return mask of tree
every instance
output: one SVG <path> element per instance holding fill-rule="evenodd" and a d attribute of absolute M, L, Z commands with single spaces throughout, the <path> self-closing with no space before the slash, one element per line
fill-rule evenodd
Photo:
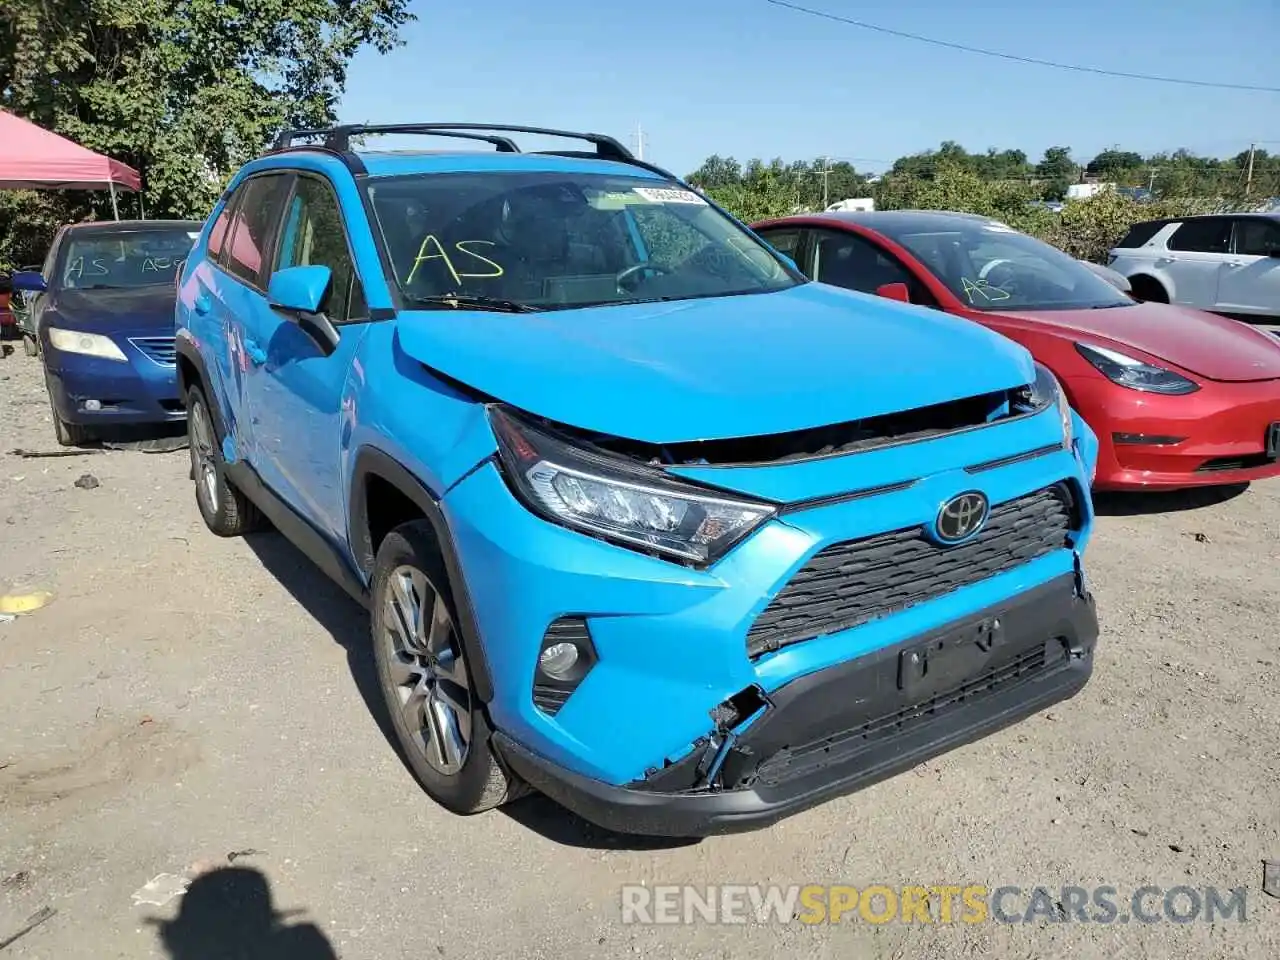
<path fill-rule="evenodd" d="M 367 45 L 385 54 L 397 43 L 398 28 L 411 19 L 406 0 L 6 0 L 0 10 L 0 106 L 134 167 L 142 174 L 148 215 L 203 218 L 233 170 L 262 150 L 276 131 L 286 125 L 312 126 L 332 123 L 350 60 Z M 67 195 L 68 215 L 94 201 L 84 195 Z"/>

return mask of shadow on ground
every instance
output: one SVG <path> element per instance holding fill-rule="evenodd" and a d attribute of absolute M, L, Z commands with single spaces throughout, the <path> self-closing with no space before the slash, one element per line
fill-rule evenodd
<path fill-rule="evenodd" d="M 1236 498 L 1248 490 L 1249 484 L 1243 483 L 1224 486 L 1195 488 L 1168 492 L 1126 493 L 1095 491 L 1093 495 L 1095 509 L 1098 514 L 1104 516 L 1137 516 L 1195 510 L 1226 502 Z"/>
<path fill-rule="evenodd" d="M 409 776 L 413 776 L 393 727 L 378 680 L 377 670 L 370 647 L 368 613 L 281 534 L 273 531 L 246 535 L 246 542 L 265 567 L 347 653 L 348 666 L 356 687 L 387 742 L 392 746 Z M 591 849 L 650 850 L 684 845 L 697 841 L 654 838 L 613 833 L 578 818 L 545 797 L 536 794 L 516 801 L 500 809 L 518 823 L 558 844 Z M 416 780 L 409 780 L 405 787 L 416 788 Z M 423 803 L 433 802 L 423 793 Z"/>
<path fill-rule="evenodd" d="M 338 960 L 335 950 L 320 929 L 313 923 L 286 923 L 302 911 L 277 911 L 273 904 L 269 881 L 260 871 L 244 867 L 227 867 L 201 875 L 192 882 L 182 899 L 178 914 L 173 920 L 150 920 L 170 960 Z"/>

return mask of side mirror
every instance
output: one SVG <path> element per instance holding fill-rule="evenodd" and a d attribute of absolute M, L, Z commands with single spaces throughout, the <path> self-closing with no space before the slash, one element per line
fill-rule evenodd
<path fill-rule="evenodd" d="M 902 282 L 895 282 L 882 285 L 876 288 L 876 295 L 889 299 L 899 301 L 905 303 L 910 303 L 910 292 L 907 284 Z"/>
<path fill-rule="evenodd" d="M 321 265 L 288 267 L 272 274 L 268 289 L 268 300 L 272 308 L 290 312 L 313 314 L 319 312 L 332 282 L 332 274 L 329 267 Z"/>
<path fill-rule="evenodd" d="M 272 273 L 267 292 L 269 305 L 274 309 L 282 312 L 317 344 L 324 355 L 328 356 L 338 348 L 339 333 L 330 321 L 320 310 L 328 294 L 333 278 L 329 267 L 320 264 L 285 268 Z"/>
<path fill-rule="evenodd" d="M 47 285 L 43 277 L 39 272 L 31 271 L 21 271 L 13 274 L 12 279 L 12 287 L 16 290 L 22 290 L 35 293 L 47 291 Z"/>

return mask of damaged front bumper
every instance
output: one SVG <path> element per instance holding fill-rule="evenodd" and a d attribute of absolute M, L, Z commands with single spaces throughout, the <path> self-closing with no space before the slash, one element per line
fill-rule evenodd
<path fill-rule="evenodd" d="M 755 829 L 896 774 L 941 753 L 984 736 L 1078 693 L 1091 675 L 1098 629 L 1094 601 L 1079 569 L 973 615 L 866 656 L 799 677 L 753 702 L 750 697 L 723 712 L 717 731 L 686 756 L 626 786 L 613 785 L 570 771 L 497 732 L 494 743 L 506 764 L 532 786 L 591 822 L 618 832 L 662 836 L 692 837 Z"/>

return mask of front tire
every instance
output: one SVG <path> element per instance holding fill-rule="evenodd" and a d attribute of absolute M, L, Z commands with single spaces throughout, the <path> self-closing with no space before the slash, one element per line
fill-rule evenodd
<path fill-rule="evenodd" d="M 472 814 L 492 809 L 519 795 L 521 785 L 500 766 L 491 746 L 491 729 L 483 706 L 476 696 L 455 615 L 447 577 L 429 522 L 415 521 L 399 526 L 387 535 L 378 549 L 372 587 L 372 631 L 377 671 L 392 723 L 408 764 L 425 790 L 437 803 L 459 814 Z"/>
<path fill-rule="evenodd" d="M 74 447 L 83 445 L 91 441 L 93 435 L 89 429 L 81 425 L 67 422 L 60 415 L 54 401 L 52 391 L 46 384 L 49 395 L 50 408 L 56 439 L 60 446 L 67 447 Z"/>
<path fill-rule="evenodd" d="M 222 456 L 207 400 L 198 385 L 188 389 L 186 401 L 188 414 L 188 444 L 191 460 L 191 475 L 194 480 L 197 506 L 208 528 L 221 537 L 239 537 L 263 526 L 262 517 L 256 507 L 226 476 L 226 463 Z"/>

